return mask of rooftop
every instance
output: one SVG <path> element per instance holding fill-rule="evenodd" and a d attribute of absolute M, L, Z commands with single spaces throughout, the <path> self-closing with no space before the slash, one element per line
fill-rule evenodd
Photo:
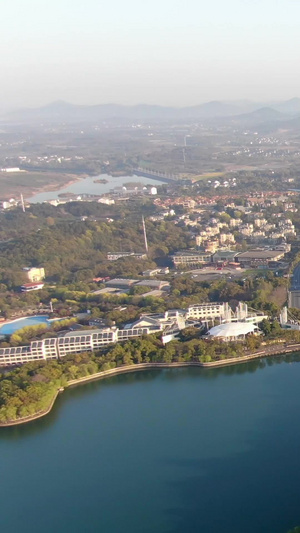
<path fill-rule="evenodd" d="M 279 250 L 263 250 L 265 251 L 259 250 L 249 250 L 251 251 L 244 252 L 237 254 L 237 258 L 238 260 L 243 259 L 273 259 L 279 256 L 281 256 L 283 251 Z"/>
<path fill-rule="evenodd" d="M 246 335 L 253 332 L 258 329 L 253 323 L 245 322 L 231 322 L 229 323 L 221 324 L 212 328 L 208 332 L 208 336 L 217 337 L 237 337 L 241 335 Z"/>

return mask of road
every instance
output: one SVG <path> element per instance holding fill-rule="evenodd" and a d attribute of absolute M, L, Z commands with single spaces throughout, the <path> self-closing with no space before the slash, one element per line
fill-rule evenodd
<path fill-rule="evenodd" d="M 300 290 L 300 263 L 298 263 L 294 269 L 292 277 L 291 285 L 291 289 L 292 291 L 296 290 Z"/>

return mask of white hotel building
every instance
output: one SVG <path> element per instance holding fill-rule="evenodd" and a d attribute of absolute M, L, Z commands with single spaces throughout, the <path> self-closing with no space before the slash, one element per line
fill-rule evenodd
<path fill-rule="evenodd" d="M 186 314 L 186 318 L 197 320 L 205 320 L 217 318 L 224 318 L 228 315 L 229 307 L 228 303 L 208 302 L 210 303 L 197 304 L 190 306 L 187 310 Z"/>
<path fill-rule="evenodd" d="M 0 348 L 0 366 L 6 366 L 40 360 L 59 359 L 70 354 L 95 351 L 107 345 L 122 341 L 126 341 L 132 338 L 161 331 L 161 329 L 152 329 L 148 327 L 135 328 L 120 330 L 116 328 L 99 329 L 71 332 L 62 337 L 44 339 L 32 341 L 29 346 L 10 347 Z"/>
<path fill-rule="evenodd" d="M 41 360 L 60 359 L 70 354 L 96 351 L 105 346 L 145 335 L 160 333 L 164 342 L 164 337 L 168 338 L 167 342 L 175 338 L 177 334 L 189 324 L 186 320 L 203 322 L 218 318 L 222 322 L 240 321 L 257 323 L 267 316 L 249 312 L 246 303 L 240 302 L 234 314 L 228 303 L 208 302 L 210 303 L 195 304 L 186 309 L 175 309 L 155 314 L 143 315 L 135 322 L 126 326 L 122 329 L 115 328 L 117 327 L 86 330 L 71 331 L 62 336 L 31 341 L 29 346 L 7 347 L 0 348 L 0 366 L 6 366 Z"/>

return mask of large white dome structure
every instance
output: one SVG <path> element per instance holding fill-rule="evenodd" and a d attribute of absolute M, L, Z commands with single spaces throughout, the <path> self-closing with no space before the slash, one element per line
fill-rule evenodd
<path fill-rule="evenodd" d="M 210 329 L 207 333 L 208 337 L 223 339 L 229 341 L 231 340 L 244 339 L 246 335 L 255 333 L 258 329 L 256 325 L 252 323 L 246 322 L 229 322 L 222 324 L 218 325 Z"/>

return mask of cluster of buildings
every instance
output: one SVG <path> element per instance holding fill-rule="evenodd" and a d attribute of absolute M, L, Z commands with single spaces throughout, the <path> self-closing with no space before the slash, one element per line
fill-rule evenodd
<path fill-rule="evenodd" d="M 172 260 L 175 267 L 195 267 L 203 265 L 210 265 L 215 267 L 221 263 L 223 267 L 226 265 L 232 268 L 278 268 L 285 265 L 285 263 L 281 263 L 285 255 L 290 249 L 289 243 L 272 247 L 263 247 L 255 249 L 251 249 L 245 252 L 239 252 L 231 250 L 220 250 L 215 253 L 204 252 L 200 250 L 187 250 L 179 251 L 172 255 Z"/>
<path fill-rule="evenodd" d="M 50 154 L 46 156 L 25 156 L 23 155 L 18 157 L 20 164 L 30 164 L 37 167 L 41 165 L 51 165 L 55 163 L 61 164 L 66 162 L 68 163 L 74 161 L 79 161 L 85 159 L 81 156 L 76 155 L 73 157 L 67 157 L 62 155 L 54 154 Z"/>
<path fill-rule="evenodd" d="M 273 244 L 295 238 L 296 234 L 295 227 L 290 218 L 286 217 L 281 213 L 277 214 L 276 216 L 267 218 L 258 213 L 251 214 L 247 211 L 242 218 L 231 218 L 226 222 L 221 220 L 216 215 L 208 220 L 205 224 L 201 224 L 201 219 L 193 220 L 190 224 L 189 219 L 185 221 L 186 225 L 191 225 L 200 230 L 196 237 L 196 244 L 205 250 L 213 252 L 225 245 L 233 246 L 238 243 L 240 243 L 244 240 L 250 244 L 260 244 L 264 243 Z M 242 209 L 237 207 L 237 210 Z"/>
<path fill-rule="evenodd" d="M 275 157 L 283 160 L 291 158 L 291 156 L 296 157 L 300 155 L 299 149 L 295 147 L 291 148 L 291 143 L 288 141 L 283 141 L 273 136 L 260 136 L 259 133 L 247 130 L 243 132 L 244 138 L 243 144 L 236 149 L 232 149 L 225 152 L 221 151 L 215 154 L 215 159 L 224 161 L 224 158 L 228 158 L 232 161 L 245 161 L 245 157 L 253 159 L 256 161 L 263 161 L 267 158 L 272 159 Z"/>
<path fill-rule="evenodd" d="M 211 337 L 222 337 L 224 341 L 244 339 L 246 334 L 255 331 L 256 324 L 268 317 L 248 310 L 247 304 L 241 302 L 234 313 L 227 303 L 218 303 L 210 302 L 190 306 L 184 310 L 177 309 L 155 314 L 144 314 L 136 321 L 127 325 L 122 329 L 104 326 L 97 329 L 70 331 L 58 337 L 35 340 L 26 346 L 0 348 L 0 365 L 5 366 L 40 360 L 58 359 L 71 354 L 97 350 L 110 344 L 128 340 L 150 334 L 157 333 L 162 334 L 162 341 L 166 343 L 176 338 L 180 331 L 190 325 L 200 326 L 204 328 L 218 320 L 219 326 L 233 324 L 232 328 L 225 331 L 223 337 L 219 334 L 214 334 L 215 325 L 207 334 Z M 233 336 L 233 331 L 237 332 Z"/>
<path fill-rule="evenodd" d="M 19 201 L 13 198 L 9 198 L 11 199 L 1 201 L 0 204 L 0 209 L 5 210 L 9 210 L 9 209 L 17 207 L 20 203 Z"/>
<path fill-rule="evenodd" d="M 235 177 L 231 178 L 222 180 L 221 181 L 217 179 L 215 180 L 208 180 L 208 182 L 207 182 L 212 188 L 217 189 L 218 187 L 222 187 L 226 188 L 235 187 L 237 186 L 237 182 Z"/>
<path fill-rule="evenodd" d="M 232 199 L 224 204 L 224 211 L 213 209 L 211 205 L 201 205 L 198 198 L 188 199 L 181 203 L 186 209 L 185 213 L 177 215 L 172 207 L 159 203 L 165 210 L 152 217 L 153 221 L 171 215 L 175 224 L 189 226 L 196 243 L 196 248 L 175 252 L 171 258 L 175 267 L 185 267 L 217 263 L 220 259 L 218 254 L 222 254 L 227 263 L 235 263 L 242 267 L 276 267 L 278 264 L 291 249 L 290 241 L 294 240 L 297 236 L 295 226 L 290 217 L 285 213 L 296 212 L 297 208 L 288 196 L 276 195 L 272 194 L 269 198 L 261 195 L 248 198 L 244 205 L 240 205 Z M 280 206 L 280 211 L 273 213 L 269 208 L 275 206 Z M 241 245 L 249 250 L 241 252 Z"/>
<path fill-rule="evenodd" d="M 196 248 L 177 252 L 171 258 L 175 267 L 194 266 L 209 263 L 215 263 L 214 254 L 224 252 L 231 252 L 232 257 L 226 261 L 238 263 L 242 266 L 252 267 L 261 266 L 269 266 L 281 260 L 284 254 L 290 251 L 290 242 L 297 237 L 295 227 L 288 213 L 297 212 L 295 202 L 291 201 L 290 195 L 283 195 L 279 193 L 251 195 L 246 200 L 245 205 L 239 205 L 240 199 L 220 199 L 225 203 L 223 212 L 213 207 L 217 207 L 218 196 L 209 200 L 203 197 L 166 199 L 167 200 L 156 199 L 154 204 L 164 209 L 148 219 L 158 221 L 170 216 L 175 224 L 186 226 L 190 229 L 196 243 Z M 185 208 L 185 213 L 176 214 L 173 207 L 177 205 Z M 241 245 L 249 247 L 249 251 L 244 255 L 237 251 L 241 249 Z M 280 212 L 273 213 L 271 208 L 280 206 Z M 278 252 L 282 251 L 283 255 Z"/>

